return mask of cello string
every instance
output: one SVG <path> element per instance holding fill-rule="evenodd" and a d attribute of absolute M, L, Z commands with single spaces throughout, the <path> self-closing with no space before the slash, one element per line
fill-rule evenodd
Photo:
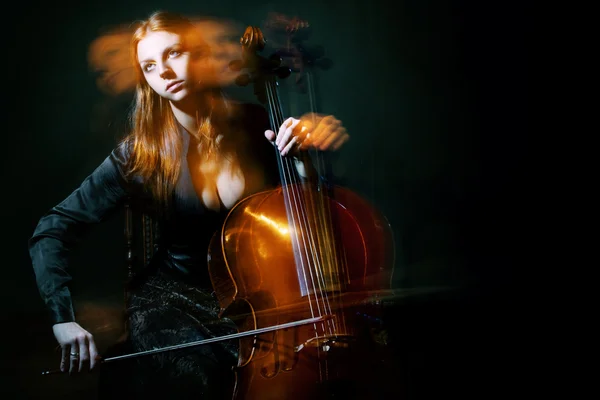
<path fill-rule="evenodd" d="M 323 194 L 324 190 L 318 190 L 318 197 L 322 211 L 324 212 L 320 214 L 321 218 L 320 221 L 322 229 L 326 236 L 325 242 L 332 245 L 327 246 L 328 250 L 329 259 L 334 268 L 339 283 L 340 275 L 337 252 L 337 247 L 331 230 L 332 226 L 330 203 L 325 199 Z M 313 113 L 313 126 L 317 125 L 315 116 L 316 110 L 316 97 L 313 77 L 311 71 L 307 70 L 305 74 L 308 84 L 308 92 L 310 108 Z M 317 151 L 315 157 L 318 171 L 320 175 L 324 175 L 325 167 L 325 161 L 321 151 Z"/>
<path fill-rule="evenodd" d="M 320 346 L 317 346 L 317 357 L 319 361 L 318 363 L 319 369 L 319 376 L 321 381 L 323 381 L 323 375 L 322 366 L 320 361 L 321 359 L 320 350 Z M 313 262 L 316 261 L 315 258 L 316 254 L 314 246 L 314 240 L 311 243 L 312 248 L 311 249 L 311 253 L 313 257 Z M 304 215 L 304 221 L 309 228 L 308 231 L 309 234 L 312 233 L 310 227 L 310 223 L 309 225 L 310 220 L 306 218 L 306 215 Z M 306 207 L 306 197 L 308 196 L 304 196 L 301 198 L 305 201 L 303 203 Z M 315 299 L 319 292 L 315 289 L 314 291 L 315 295 Z M 306 191 L 300 190 L 301 194 L 305 195 Z M 316 282 L 312 279 L 313 289 Z M 301 209 L 307 212 L 306 208 L 302 207 Z M 308 197 L 312 197 L 310 195 L 311 191 L 309 191 Z M 317 333 L 316 324 L 315 325 L 315 333 Z M 325 332 L 325 326 L 323 326 L 323 332 Z M 305 162 L 307 157 L 303 157 Z M 313 234 L 309 236 L 313 239 Z M 305 246 L 305 251 L 309 250 Z M 311 260 L 307 256 L 307 261 Z M 313 264 L 316 266 L 316 263 Z M 310 261 L 309 264 L 310 267 Z"/>
<path fill-rule="evenodd" d="M 301 215 L 299 211 L 301 208 L 299 205 L 299 200 L 300 194 L 293 188 L 297 185 L 292 185 L 293 182 L 287 182 L 291 184 L 284 189 L 288 194 L 287 199 L 288 211 L 294 225 L 302 225 L 302 218 L 295 218 L 296 215 Z M 305 260 L 302 258 L 298 264 L 302 268 L 302 272 L 306 285 L 313 284 L 313 295 L 310 294 L 309 286 L 306 287 L 309 298 L 309 303 L 311 306 L 311 312 L 314 314 L 312 303 L 314 302 L 319 314 L 323 313 L 317 298 L 319 292 L 314 287 L 314 277 L 310 268 L 308 268 L 310 276 L 310 281 L 308 278 L 305 265 Z M 308 246 L 306 246 L 305 231 L 304 227 L 295 231 L 300 234 L 300 237 L 303 241 L 305 253 L 307 252 Z M 269 90 L 268 95 L 274 99 L 276 98 L 276 88 L 272 83 L 268 88 Z M 280 106 L 278 110 L 274 110 L 276 115 L 280 115 L 283 121 L 283 112 Z M 283 158 L 279 153 L 279 157 L 287 165 L 291 164 L 289 158 Z M 296 214 L 294 214 L 294 208 L 292 208 L 290 199 L 293 199 L 293 204 L 296 210 Z M 298 244 L 298 251 L 300 256 L 302 257 L 302 253 L 300 251 L 300 247 Z M 309 259 L 307 255 L 306 263 L 309 263 Z M 276 103 L 273 99 L 270 104 Z M 315 330 L 318 331 L 318 329 L 315 325 Z M 315 300 L 311 299 L 314 295 Z M 291 170 L 294 172 L 295 168 Z"/>
<path fill-rule="evenodd" d="M 318 297 L 322 290 L 317 290 L 316 285 L 319 281 L 317 272 L 311 268 L 309 248 L 314 260 L 316 252 L 314 241 L 307 240 L 306 236 L 311 230 L 306 215 L 301 212 L 307 208 L 300 205 L 307 202 L 300 200 L 304 197 L 302 190 L 297 189 L 299 179 L 295 180 L 292 178 L 285 189 L 289 192 L 286 201 L 290 217 L 299 228 L 297 231 L 302 242 L 308 268 L 305 265 L 304 258 L 301 259 L 300 265 L 305 281 L 307 285 L 311 284 L 313 289 L 315 305 L 320 316 L 326 311 L 326 303 L 322 304 Z M 277 87 L 273 82 L 269 82 L 267 94 L 271 100 L 269 104 L 277 104 Z M 289 166 L 293 161 L 289 158 L 285 158 L 279 153 L 278 157 L 288 168 L 292 168 L 292 172 L 297 172 L 296 169 Z M 283 123 L 283 113 L 280 102 L 277 110 L 273 110 L 275 115 L 279 115 Z M 310 290 L 307 290 L 311 307 L 311 313 L 314 313 L 312 305 L 313 299 L 310 295 Z M 302 257 L 301 249 L 297 241 L 298 247 L 299 256 Z M 310 281 L 307 280 L 307 268 L 310 276 Z M 325 334 L 325 325 L 321 329 Z M 299 177 L 297 173 L 293 176 Z M 328 326 L 331 323 L 327 321 Z M 315 326 L 316 331 L 318 331 L 317 327 Z"/>
<path fill-rule="evenodd" d="M 335 295 L 336 291 L 341 295 L 341 285 L 337 253 L 337 246 L 332 230 L 331 212 L 329 199 L 325 198 L 322 187 L 315 196 L 318 204 L 316 208 L 320 211 L 314 215 L 317 215 L 317 223 L 320 231 L 324 235 L 318 237 L 322 239 L 320 248 L 325 251 L 327 261 L 329 276 L 329 281 L 333 283 L 332 287 Z M 308 93 L 310 109 L 312 111 L 313 127 L 316 127 L 316 97 L 314 89 L 313 79 L 311 71 L 307 70 L 305 73 L 308 85 Z M 325 162 L 321 152 L 316 150 L 314 159 L 319 176 L 324 175 L 321 171 L 325 170 Z M 329 295 L 325 293 L 327 298 L 328 312 L 331 313 L 331 304 L 329 299 Z M 318 184 L 323 185 L 324 183 L 319 179 Z M 333 321 L 334 326 L 337 321 Z"/>
<path fill-rule="evenodd" d="M 299 230 L 296 224 L 296 220 L 293 216 L 294 214 L 291 205 L 290 197 L 294 198 L 296 194 L 290 190 L 292 179 L 292 175 L 293 171 L 287 158 L 282 157 L 280 152 L 276 151 L 278 163 L 284 184 L 282 188 L 283 194 L 288 216 L 288 222 L 292 228 L 290 232 L 290 237 L 295 248 L 294 255 L 296 262 L 296 267 L 301 269 L 305 283 L 308 285 L 308 279 L 301 253 L 298 251 L 300 247 L 298 243 L 297 233 Z M 272 81 L 267 81 L 266 85 L 268 101 L 270 108 L 272 119 L 272 127 L 280 126 L 283 122 L 283 113 L 280 104 L 277 104 L 277 95 L 275 86 Z M 312 297 L 310 290 L 307 290 L 308 300 L 311 316 L 315 316 Z M 314 326 L 315 332 L 319 331 L 315 322 Z M 316 300 L 314 305 L 319 306 Z M 300 261 L 298 258 L 300 255 Z M 320 309 L 318 312 L 321 313 Z"/>
<path fill-rule="evenodd" d="M 323 218 L 323 214 L 316 211 L 323 210 L 316 205 L 319 199 L 323 204 L 321 191 L 315 194 L 313 190 L 301 191 L 303 203 L 304 207 L 300 208 L 304 211 L 303 221 L 308 228 L 303 234 L 308 234 L 310 241 L 312 260 L 312 265 L 314 268 L 316 283 L 313 279 L 313 285 L 318 284 L 320 290 L 315 290 L 315 296 L 322 295 L 324 308 L 331 310 L 330 304 L 327 295 L 327 283 L 325 280 L 323 264 L 329 267 L 330 277 L 329 284 L 333 283 L 335 289 L 335 281 L 331 279 L 332 263 L 331 253 L 329 250 L 327 235 L 329 232 L 323 229 L 318 229 L 324 227 Z M 328 366 L 325 358 L 325 365 L 322 365 L 321 351 L 321 347 L 317 345 L 318 368 L 320 381 L 323 381 L 324 376 L 328 376 Z M 332 327 L 327 320 L 327 327 L 331 333 Z M 308 158 L 307 153 L 304 153 L 304 162 Z M 308 263 L 312 273 L 311 263 Z M 319 184 L 321 179 L 316 179 Z M 307 206 L 311 207 L 310 211 Z M 312 106 L 312 110 L 316 109 Z"/>
<path fill-rule="evenodd" d="M 308 227 L 313 263 L 316 277 L 319 288 L 319 292 L 322 299 L 321 301 L 326 312 L 330 313 L 331 309 L 327 293 L 327 284 L 324 273 L 325 269 L 324 266 L 327 265 L 327 260 L 322 257 L 322 254 L 328 254 L 327 243 L 325 243 L 318 225 L 319 220 L 320 210 L 316 205 L 315 196 L 310 190 L 308 196 L 309 201 L 305 201 L 305 205 L 306 209 L 305 213 L 313 217 L 311 218 L 305 215 L 306 223 Z M 335 321 L 326 321 L 329 329 L 329 334 L 335 333 Z"/>
<path fill-rule="evenodd" d="M 300 207 L 300 214 L 302 222 L 306 228 L 302 235 L 309 237 L 303 241 L 310 246 L 310 252 L 306 249 L 309 262 L 309 269 L 317 297 L 322 297 L 318 300 L 321 307 L 326 311 L 323 312 L 328 312 L 328 303 L 326 297 L 326 284 L 323 273 L 323 261 L 320 255 L 325 250 L 322 245 L 317 244 L 316 242 L 321 242 L 318 228 L 314 229 L 315 225 L 314 221 L 317 219 L 314 217 L 316 209 L 314 202 L 314 196 L 310 194 L 313 192 L 308 190 L 308 195 L 302 195 L 303 207 Z M 326 322 L 330 335 L 334 332 L 330 321 Z M 314 218 L 309 218 L 310 214 Z M 308 196 L 309 201 L 305 200 Z"/>
<path fill-rule="evenodd" d="M 290 225 L 296 228 L 295 232 L 299 233 L 304 245 L 305 252 L 308 252 L 307 242 L 310 242 L 310 248 L 315 267 L 318 267 L 318 260 L 316 248 L 314 241 L 307 241 L 306 236 L 311 230 L 311 226 L 306 217 L 299 212 L 295 213 L 300 217 L 305 217 L 298 220 L 294 216 L 292 205 L 298 210 L 306 208 L 298 206 L 300 196 L 294 189 L 295 185 L 289 185 L 294 183 L 293 172 L 297 173 L 296 169 L 290 166 L 291 162 L 289 158 L 283 158 L 278 151 L 278 163 L 284 184 L 284 195 L 288 212 L 288 218 Z M 315 298 L 316 307 L 321 315 L 326 309 L 331 310 L 331 306 L 325 290 L 323 290 L 326 286 L 324 280 L 322 265 L 313 272 L 309 260 L 308 254 L 306 262 L 309 266 L 310 284 L 312 284 Z M 266 80 L 267 95 L 270 101 L 268 102 L 271 109 L 271 122 L 273 127 L 280 126 L 283 122 L 283 114 L 280 102 L 277 101 L 277 87 L 274 79 Z M 297 235 L 292 235 L 292 239 L 296 245 L 297 251 L 294 252 L 296 260 L 296 264 L 302 266 L 302 273 L 305 279 L 305 283 L 308 284 L 306 270 L 303 257 L 298 261 L 298 255 L 302 257 L 301 253 L 299 254 L 300 247 L 297 241 Z M 322 242 L 318 249 L 326 252 L 329 256 L 329 266 L 333 265 L 331 254 L 328 250 L 329 246 L 323 246 Z M 309 289 L 307 292 L 311 306 L 311 313 L 314 317 L 314 310 L 312 306 L 313 301 Z M 336 329 L 330 325 L 333 324 L 328 321 L 327 323 L 330 333 Z M 330 282 L 336 282 L 332 278 L 332 268 L 330 268 Z M 323 302 L 319 298 L 319 293 L 324 298 Z M 322 215 L 322 213 L 312 213 L 317 216 Z M 320 290 L 316 288 L 318 283 Z M 328 233 L 327 229 L 322 232 Z M 320 224 L 323 226 L 327 225 L 322 223 Z M 314 234 L 309 236 L 313 238 Z M 301 229 L 297 229 L 300 225 Z"/>
<path fill-rule="evenodd" d="M 329 253 L 327 243 L 323 241 L 323 229 L 319 229 L 319 222 L 320 211 L 315 202 L 314 190 L 305 191 L 299 190 L 300 194 L 298 197 L 301 203 L 297 214 L 306 228 L 302 233 L 304 239 L 304 243 L 310 245 L 310 250 L 306 247 L 309 270 L 312 281 L 316 299 L 318 301 L 319 307 L 323 309 L 325 313 L 329 313 L 331 309 L 327 295 L 327 284 L 324 273 L 325 269 L 323 265 L 327 265 L 326 259 L 321 256 Z M 330 335 L 335 331 L 335 321 L 328 320 L 324 322 Z M 309 157 L 308 153 L 301 153 L 304 162 L 312 162 Z M 325 334 L 325 328 L 322 333 Z M 330 282 L 334 282 L 330 278 Z"/>
<path fill-rule="evenodd" d="M 309 94 L 310 108 L 313 113 L 312 123 L 313 129 L 316 125 L 316 121 L 314 113 L 316 109 L 314 105 L 313 98 L 309 89 Z M 317 176 L 320 177 L 321 171 L 319 160 L 320 158 L 318 150 L 316 153 L 315 161 L 317 172 Z M 319 380 L 323 383 L 323 367 L 320 360 L 318 364 L 319 368 Z M 316 184 L 320 184 L 320 179 L 318 179 Z M 321 242 L 321 249 L 328 247 L 326 246 L 322 246 Z M 316 354 L 320 355 L 318 349 Z M 332 328 L 335 332 L 335 327 L 329 327 Z M 329 312 L 331 312 L 331 307 L 329 307 Z M 327 365 L 325 365 L 325 370 L 327 370 Z M 322 193 L 319 191 L 319 195 Z M 319 361 L 321 358 L 319 356 Z"/>
<path fill-rule="evenodd" d="M 323 307 L 329 314 L 331 311 L 331 307 L 328 295 L 328 287 L 333 286 L 334 289 L 338 285 L 338 280 L 333 277 L 332 268 L 335 264 L 331 253 L 331 249 L 330 231 L 324 222 L 323 213 L 323 195 L 322 191 L 317 191 L 316 195 L 311 189 L 307 195 L 309 201 L 305 201 L 305 210 L 310 206 L 310 210 L 306 211 L 311 218 L 306 218 L 309 229 L 309 233 L 311 240 L 312 252 L 315 269 L 315 275 L 318 279 L 319 289 L 322 299 Z M 314 111 L 314 101 L 312 93 L 309 91 L 309 96 L 313 113 L 313 127 L 316 126 Z M 336 331 L 335 321 L 327 321 L 329 328 L 330 334 Z M 321 158 L 317 152 L 317 161 Z M 317 173 L 320 169 L 317 165 Z M 316 181 L 320 184 L 320 178 Z M 308 158 L 307 154 L 304 158 Z"/>

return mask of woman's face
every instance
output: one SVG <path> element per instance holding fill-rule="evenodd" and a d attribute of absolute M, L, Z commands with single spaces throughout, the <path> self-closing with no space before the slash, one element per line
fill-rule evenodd
<path fill-rule="evenodd" d="M 152 89 L 161 96 L 173 102 L 181 101 L 198 88 L 199 74 L 203 69 L 197 64 L 202 62 L 202 57 L 199 45 L 187 44 L 180 35 L 164 31 L 148 33 L 137 45 L 137 57 L 142 71 L 146 80 Z"/>

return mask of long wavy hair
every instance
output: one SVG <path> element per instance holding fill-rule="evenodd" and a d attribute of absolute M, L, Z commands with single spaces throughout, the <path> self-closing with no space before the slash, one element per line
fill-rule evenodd
<path fill-rule="evenodd" d="M 130 113 L 131 132 L 124 140 L 129 141 L 132 148 L 128 172 L 130 176 L 136 175 L 141 177 L 156 200 L 162 204 L 168 204 L 172 189 L 178 180 L 181 163 L 182 150 L 182 142 L 177 122 L 168 101 L 156 93 L 147 83 L 137 57 L 137 45 L 150 32 L 164 31 L 178 34 L 185 38 L 192 30 L 197 29 L 190 20 L 178 14 L 162 11 L 156 11 L 147 20 L 139 22 L 133 34 L 130 46 L 132 60 L 136 73 L 137 82 L 134 103 Z M 217 143 L 214 139 L 214 128 L 209 115 L 200 121 L 197 137 L 203 139 L 204 150 L 211 151 L 216 150 Z"/>

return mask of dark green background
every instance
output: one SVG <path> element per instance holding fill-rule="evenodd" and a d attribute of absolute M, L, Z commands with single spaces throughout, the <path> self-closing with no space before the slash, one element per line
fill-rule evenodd
<path fill-rule="evenodd" d="M 59 364 L 51 329 L 37 292 L 26 246 L 40 215 L 67 196 L 110 152 L 118 135 L 108 125 L 120 123 L 128 99 L 110 99 L 99 91 L 87 64 L 87 47 L 107 27 L 145 17 L 157 8 L 230 18 L 243 25 L 262 25 L 272 10 L 311 21 L 313 33 L 308 43 L 323 46 L 334 67 L 318 72 L 318 110 L 341 118 L 353 138 L 333 160 L 340 182 L 372 201 L 387 216 L 395 232 L 397 252 L 394 280 L 395 288 L 459 287 L 458 295 L 409 296 L 389 307 L 387 322 L 393 346 L 389 350 L 398 359 L 398 398 L 426 398 L 434 392 L 462 394 L 466 396 L 503 391 L 516 381 L 515 376 L 500 384 L 499 362 L 515 363 L 517 340 L 511 332 L 513 306 L 518 305 L 514 285 L 532 260 L 527 241 L 534 225 L 530 212 L 533 206 L 526 117 L 529 96 L 526 78 L 530 51 L 527 34 L 531 23 L 525 2 L 429 1 L 306 1 L 296 4 L 284 1 L 250 3 L 241 1 L 196 2 L 182 1 L 132 1 L 74 4 L 18 5 L 4 36 L 5 121 L 3 159 L 3 217 L 6 237 L 3 241 L 3 381 L 2 388 L 14 398 L 79 398 L 77 392 L 93 399 L 95 375 L 67 381 L 64 377 L 39 378 L 39 371 Z M 76 302 L 104 349 L 118 334 L 117 319 L 125 270 L 122 214 L 97 228 L 73 257 Z M 307 98 L 285 91 L 282 98 L 300 100 L 300 109 Z"/>

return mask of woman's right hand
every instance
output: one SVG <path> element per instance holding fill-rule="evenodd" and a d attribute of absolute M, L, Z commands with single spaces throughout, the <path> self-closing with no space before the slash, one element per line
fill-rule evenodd
<path fill-rule="evenodd" d="M 62 354 L 60 366 L 60 371 L 65 372 L 69 364 L 69 374 L 76 372 L 81 372 L 85 365 L 89 363 L 89 369 L 92 370 L 97 362 L 98 354 L 96 346 L 92 335 L 75 322 L 67 322 L 53 325 L 53 332 L 56 339 L 60 345 L 62 350 Z"/>

